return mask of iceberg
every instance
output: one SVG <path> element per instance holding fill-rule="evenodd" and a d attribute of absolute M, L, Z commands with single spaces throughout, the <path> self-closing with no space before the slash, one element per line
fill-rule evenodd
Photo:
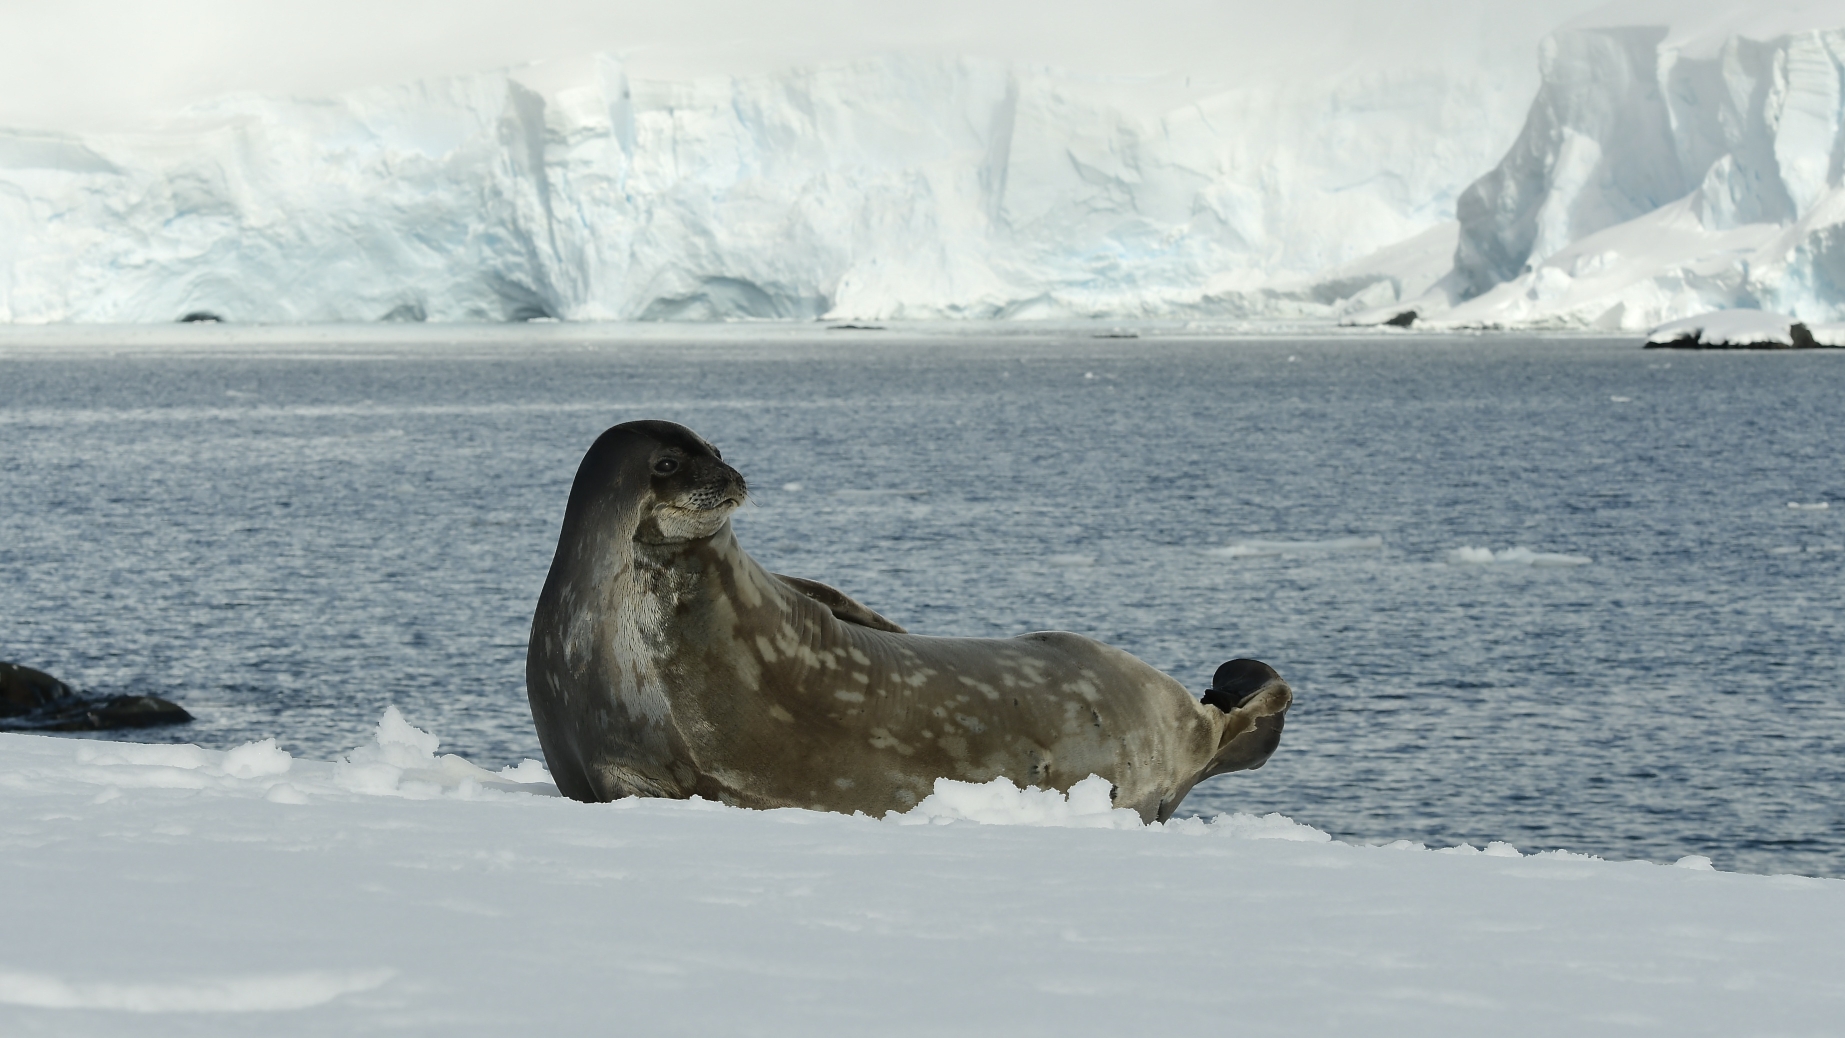
<path fill-rule="evenodd" d="M 1527 327 L 1641 331 L 1719 310 L 1764 310 L 1789 315 L 1787 323 L 1824 324 L 1845 317 L 1845 192 L 1841 176 L 1841 60 L 1845 58 L 1845 3 L 1823 2 L 1777 8 L 1733 3 L 1673 4 L 1642 2 L 1610 5 L 1553 33 L 1540 47 L 1541 86 L 1516 142 L 1496 166 L 1468 187 L 1457 202 L 1458 235 L 1452 270 L 1411 305 L 1420 320 L 1444 327 Z M 1402 309 L 1380 307 L 1354 318 L 1355 323 L 1383 323 Z"/>

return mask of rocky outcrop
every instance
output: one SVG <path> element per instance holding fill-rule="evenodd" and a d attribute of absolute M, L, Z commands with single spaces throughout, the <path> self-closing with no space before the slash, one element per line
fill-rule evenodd
<path fill-rule="evenodd" d="M 13 663 L 0 661 L 0 731 L 93 731 L 148 727 L 193 721 L 192 715 L 175 703 L 160 697 L 143 695 L 84 695 L 47 673 Z"/>

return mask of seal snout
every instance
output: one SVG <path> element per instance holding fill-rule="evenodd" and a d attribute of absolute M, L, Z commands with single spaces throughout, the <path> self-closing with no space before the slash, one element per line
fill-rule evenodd
<path fill-rule="evenodd" d="M 733 508 L 741 507 L 748 497 L 747 483 L 741 473 L 719 459 L 709 459 L 709 470 L 701 474 L 696 484 L 683 500 L 683 507 L 704 510 L 726 507 Z"/>

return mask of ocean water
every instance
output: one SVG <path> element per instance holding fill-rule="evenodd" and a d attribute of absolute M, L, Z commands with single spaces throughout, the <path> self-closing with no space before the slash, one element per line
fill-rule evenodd
<path fill-rule="evenodd" d="M 757 491 L 735 523 L 741 543 L 769 568 L 834 584 L 918 633 L 987 636 L 1069 629 L 1127 648 L 1200 691 L 1223 659 L 1251 655 L 1277 666 L 1299 693 L 1280 751 L 1262 771 L 1213 779 L 1186 801 L 1188 812 L 1277 811 L 1351 841 L 1474 842 L 1664 860 L 1701 852 L 1729 870 L 1845 875 L 1845 354 L 1642 352 L 1633 341 L 1403 335 L 1229 338 L 1146 329 L 1138 339 L 1101 339 L 1074 327 L 840 332 L 784 327 L 632 330 L 526 325 L 515 328 L 6 330 L 0 345 L 0 654 L 96 691 L 157 693 L 197 714 L 193 726 L 113 736 L 223 747 L 273 734 L 294 753 L 325 758 L 362 743 L 388 703 L 468 758 L 493 767 L 540 755 L 522 690 L 526 636 L 577 460 L 600 429 L 641 416 L 682 421 L 719 445 Z"/>

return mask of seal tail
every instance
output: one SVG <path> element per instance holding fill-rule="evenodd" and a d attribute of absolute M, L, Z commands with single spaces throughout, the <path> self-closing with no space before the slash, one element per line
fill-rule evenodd
<path fill-rule="evenodd" d="M 1253 659 L 1234 659 L 1220 666 L 1214 675 L 1211 689 L 1203 696 L 1203 702 L 1227 715 L 1218 748 L 1200 777 L 1205 778 L 1230 772 L 1260 768 L 1278 747 L 1285 721 L 1285 714 L 1292 701 L 1291 688 L 1271 666 Z"/>

